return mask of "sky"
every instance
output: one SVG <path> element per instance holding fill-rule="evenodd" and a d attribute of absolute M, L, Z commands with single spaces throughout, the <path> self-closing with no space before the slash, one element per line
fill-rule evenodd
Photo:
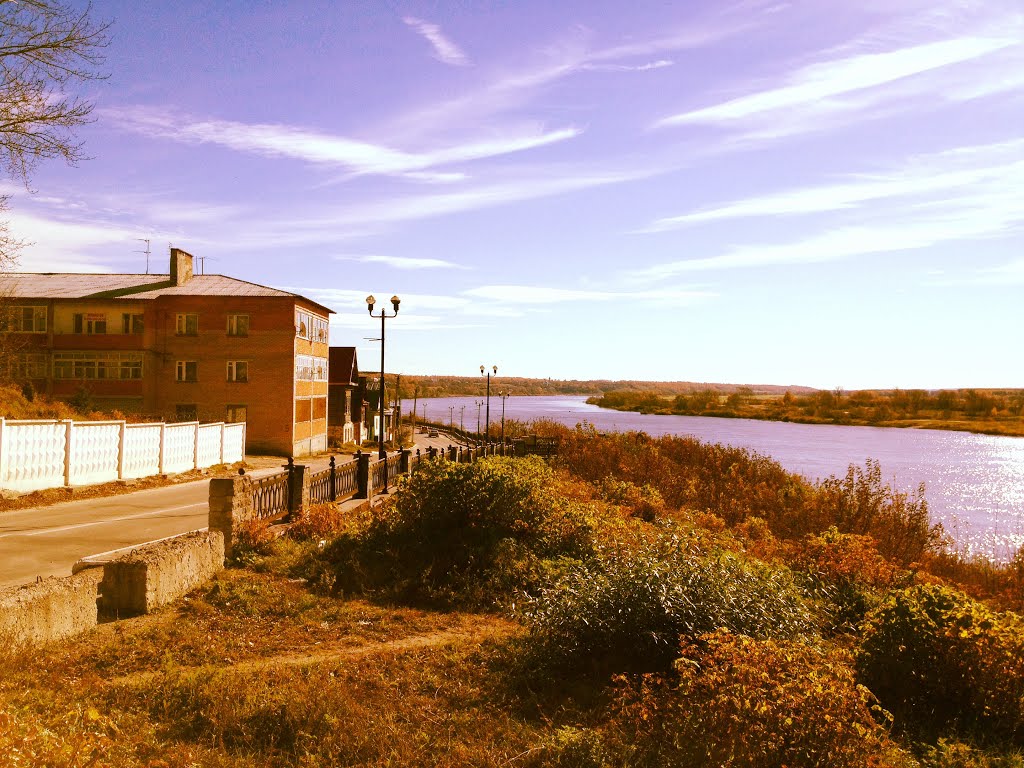
<path fill-rule="evenodd" d="M 112 25 L 102 80 L 83 87 L 95 106 L 93 122 L 78 132 L 87 158 L 74 167 L 50 160 L 33 175 L 31 191 L 5 180 L 12 233 L 32 242 L 21 254 L 19 271 L 146 272 L 145 238 L 150 240 L 150 272 L 166 272 L 169 245 L 193 253 L 199 269 L 300 293 L 332 309 L 331 344 L 356 347 L 363 370 L 379 366 L 380 321 L 367 317 L 365 295 L 402 298 L 399 317 L 386 321 L 387 370 L 395 373 L 475 375 L 483 364 L 503 375 L 560 379 L 631 379 L 865 388 L 1024 387 L 1024 4 L 1019 0 L 772 0 L 432 2 L 94 1 L 93 16 Z"/>

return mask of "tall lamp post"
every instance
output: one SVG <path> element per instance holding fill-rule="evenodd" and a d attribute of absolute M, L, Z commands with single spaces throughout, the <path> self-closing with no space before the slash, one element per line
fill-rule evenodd
<path fill-rule="evenodd" d="M 486 418 L 485 425 L 486 435 L 485 442 L 490 443 L 489 428 L 489 407 L 491 370 L 489 370 L 482 364 L 479 369 L 482 376 L 486 373 L 487 380 L 486 399 Z M 498 370 L 496 365 L 492 366 L 495 376 Z"/>
<path fill-rule="evenodd" d="M 499 395 L 502 401 L 501 431 L 501 441 L 503 445 L 505 441 L 505 401 L 511 394 L 502 390 Z"/>
<path fill-rule="evenodd" d="M 400 299 L 396 295 L 390 298 L 395 312 L 389 315 L 383 307 L 378 315 L 373 314 L 375 299 L 374 295 L 369 295 L 366 300 L 370 317 L 381 317 L 381 371 L 378 416 L 378 439 L 379 447 L 378 458 L 386 461 L 386 453 L 384 441 L 385 377 L 385 319 L 396 317 L 399 311 Z M 384 472 L 384 492 L 388 493 L 388 471 L 385 463 Z"/>
<path fill-rule="evenodd" d="M 478 441 L 481 435 L 480 424 L 480 420 L 481 408 L 484 402 L 480 400 L 476 400 L 474 404 L 476 405 L 478 413 L 477 414 L 477 425 L 476 430 Z"/>

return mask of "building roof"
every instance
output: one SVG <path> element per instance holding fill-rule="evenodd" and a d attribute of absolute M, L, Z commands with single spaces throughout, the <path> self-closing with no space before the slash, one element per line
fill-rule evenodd
<path fill-rule="evenodd" d="M 226 296 L 289 297 L 306 301 L 332 314 L 329 308 L 300 295 L 222 275 L 194 275 L 182 285 L 174 285 L 169 274 L 34 273 L 9 273 L 0 277 L 0 294 L 8 298 L 39 299 L 104 299 L 151 300 L 163 296 Z"/>
<path fill-rule="evenodd" d="M 329 348 L 329 365 L 328 384 L 337 384 L 354 385 L 358 384 L 358 371 L 355 347 L 333 347 Z"/>

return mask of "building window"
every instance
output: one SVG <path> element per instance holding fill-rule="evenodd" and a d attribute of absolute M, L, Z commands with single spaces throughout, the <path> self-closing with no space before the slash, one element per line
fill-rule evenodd
<path fill-rule="evenodd" d="M 307 339 L 323 343 L 327 343 L 329 339 L 328 329 L 329 325 L 327 320 L 302 310 L 296 310 L 296 335 L 301 338 Z"/>
<path fill-rule="evenodd" d="M 198 409 L 196 404 L 178 404 L 176 407 L 176 420 L 180 422 L 194 421 L 198 421 Z"/>
<path fill-rule="evenodd" d="M 198 335 L 198 313 L 180 313 L 176 315 L 176 335 L 183 336 L 193 336 Z"/>
<path fill-rule="evenodd" d="M 48 372 L 47 357 L 46 353 L 19 353 L 13 355 L 8 362 L 8 369 L 10 377 L 15 380 L 36 379 L 46 378 Z"/>
<path fill-rule="evenodd" d="M 227 382 L 248 382 L 247 361 L 227 361 Z"/>
<path fill-rule="evenodd" d="M 105 314 L 79 313 L 73 314 L 74 329 L 74 333 L 79 334 L 85 333 L 90 335 L 107 333 L 106 318 Z"/>
<path fill-rule="evenodd" d="M 104 352 L 100 351 L 78 352 L 58 352 L 53 352 L 53 375 L 55 379 L 95 379 L 124 380 L 141 379 L 143 372 L 143 355 L 139 352 Z"/>
<path fill-rule="evenodd" d="M 227 317 L 227 336 L 247 337 L 249 333 L 249 315 L 245 314 L 229 314 Z"/>
<path fill-rule="evenodd" d="M 305 355 L 297 355 L 295 358 L 295 376 L 296 380 L 305 381 L 327 381 L 328 375 L 328 358 Z"/>
<path fill-rule="evenodd" d="M 122 334 L 142 334 L 144 330 L 144 318 L 143 314 L 122 313 Z"/>
<path fill-rule="evenodd" d="M 197 361 L 176 361 L 176 382 L 195 382 L 198 380 L 197 371 Z"/>
<path fill-rule="evenodd" d="M 11 306 L 0 312 L 0 331 L 43 333 L 47 331 L 47 306 Z"/>
<path fill-rule="evenodd" d="M 244 404 L 230 404 L 226 406 L 225 421 L 229 423 L 239 423 L 247 421 L 247 406 Z"/>

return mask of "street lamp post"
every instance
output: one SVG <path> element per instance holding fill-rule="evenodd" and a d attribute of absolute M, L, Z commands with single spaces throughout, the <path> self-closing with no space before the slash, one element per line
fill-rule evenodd
<path fill-rule="evenodd" d="M 454 406 L 449 406 L 450 416 L 449 425 L 450 429 L 453 429 L 453 422 Z"/>
<path fill-rule="evenodd" d="M 465 404 L 460 407 L 460 429 L 463 433 L 465 432 L 464 425 L 464 418 Z"/>
<path fill-rule="evenodd" d="M 477 416 L 477 425 L 476 430 L 478 441 L 481 435 L 480 426 L 480 420 L 481 408 L 484 402 L 480 400 L 476 400 L 475 403 L 478 411 Z"/>
<path fill-rule="evenodd" d="M 481 376 L 486 373 L 487 380 L 486 397 L 486 422 L 485 420 L 486 435 L 485 442 L 490 443 L 489 426 L 489 408 L 491 371 L 481 364 L 480 369 Z M 495 376 L 498 370 L 496 365 L 492 366 Z"/>
<path fill-rule="evenodd" d="M 503 445 L 505 441 L 505 400 L 509 397 L 510 393 L 503 391 L 500 394 L 502 402 L 501 431 L 501 441 Z"/>
<path fill-rule="evenodd" d="M 378 416 L 378 441 L 379 447 L 378 458 L 386 461 L 387 454 L 385 449 L 384 440 L 385 374 L 385 318 L 395 318 L 399 312 L 400 298 L 394 295 L 391 299 L 394 311 L 390 316 L 383 307 L 378 315 L 374 315 L 373 311 L 375 303 L 375 296 L 371 295 L 366 298 L 369 313 L 372 318 L 381 317 L 381 371 Z M 384 473 L 384 492 L 388 493 L 388 470 L 385 462 Z"/>

